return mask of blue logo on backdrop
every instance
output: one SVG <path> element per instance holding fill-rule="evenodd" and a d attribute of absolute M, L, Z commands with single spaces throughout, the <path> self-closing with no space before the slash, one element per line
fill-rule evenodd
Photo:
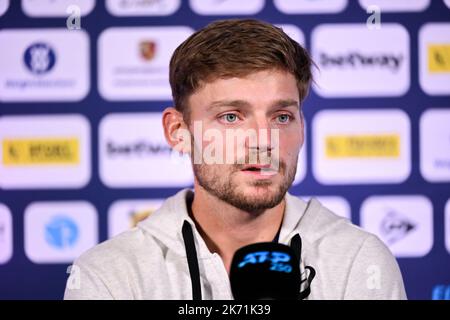
<path fill-rule="evenodd" d="M 437 285 L 433 287 L 432 294 L 432 300 L 450 300 L 450 285 Z"/>
<path fill-rule="evenodd" d="M 53 247 L 58 249 L 62 249 L 74 246 L 77 241 L 79 237 L 79 230 L 77 224 L 73 220 L 68 217 L 64 216 L 55 216 L 45 227 L 45 235 L 47 243 Z"/>
<path fill-rule="evenodd" d="M 56 61 L 56 57 L 55 52 L 50 46 L 45 43 L 35 43 L 27 48 L 24 54 L 24 60 L 25 64 L 29 70 L 33 73 L 37 75 L 41 75 L 46 73 L 50 71 L 54 66 Z"/>
<path fill-rule="evenodd" d="M 238 265 L 239 269 L 249 264 L 258 264 L 268 262 L 272 263 L 271 264 L 270 270 L 289 273 L 293 270 L 291 265 L 285 263 L 290 262 L 291 258 L 287 253 L 274 251 L 273 252 L 265 251 L 260 251 L 258 252 L 250 253 L 245 256 L 243 260 Z"/>

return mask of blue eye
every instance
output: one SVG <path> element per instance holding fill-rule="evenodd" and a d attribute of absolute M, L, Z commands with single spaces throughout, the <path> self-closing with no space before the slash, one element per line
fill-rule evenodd
<path fill-rule="evenodd" d="M 280 115 L 277 117 L 279 122 L 282 123 L 287 123 L 290 119 L 291 117 L 290 116 L 286 114 L 281 114 L 283 115 Z"/>
<path fill-rule="evenodd" d="M 230 114 L 226 114 L 221 117 L 222 118 L 224 118 L 226 122 L 231 123 L 236 122 L 237 120 L 237 116 L 236 114 L 228 113 Z"/>

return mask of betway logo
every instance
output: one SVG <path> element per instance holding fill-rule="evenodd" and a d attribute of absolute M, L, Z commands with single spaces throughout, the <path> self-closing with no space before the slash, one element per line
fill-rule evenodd
<path fill-rule="evenodd" d="M 320 65 L 325 68 L 338 67 L 366 68 L 373 67 L 379 67 L 388 69 L 394 72 L 398 71 L 404 58 L 402 54 L 398 55 L 390 54 L 373 54 L 369 55 L 356 52 L 351 52 L 347 54 L 336 54 L 334 55 L 322 52 L 320 55 Z"/>
<path fill-rule="evenodd" d="M 107 152 L 109 156 L 128 156 L 135 155 L 140 156 L 161 154 L 165 154 L 170 155 L 171 149 L 168 145 L 164 145 L 150 142 L 146 141 L 138 141 L 134 143 L 117 143 L 113 141 L 107 141 Z"/>

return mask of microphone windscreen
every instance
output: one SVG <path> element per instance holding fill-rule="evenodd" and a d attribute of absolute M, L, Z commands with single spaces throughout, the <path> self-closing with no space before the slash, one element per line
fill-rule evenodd
<path fill-rule="evenodd" d="M 263 242 L 245 246 L 237 250 L 234 254 L 230 270 L 230 282 L 233 295 L 236 300 L 287 299 L 297 299 L 300 288 L 300 273 L 299 262 L 292 248 L 283 244 L 271 242 Z"/>

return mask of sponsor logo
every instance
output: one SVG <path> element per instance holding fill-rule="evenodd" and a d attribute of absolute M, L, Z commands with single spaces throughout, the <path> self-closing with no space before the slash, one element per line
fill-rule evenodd
<path fill-rule="evenodd" d="M 380 8 L 381 12 L 404 12 L 423 11 L 429 7 L 431 0 L 398 0 L 394 1 L 390 0 L 358 0 L 362 8 L 366 9 L 371 6 L 376 6 Z"/>
<path fill-rule="evenodd" d="M 274 4 L 278 10 L 286 14 L 300 14 L 337 13 L 342 11 L 346 8 L 348 4 L 348 0 L 335 0 L 331 1 L 321 0 L 317 1 L 303 0 L 298 0 L 294 1 L 290 0 L 274 0 Z"/>
<path fill-rule="evenodd" d="M 27 16 L 34 17 L 67 17 L 67 9 L 71 6 L 75 6 L 80 9 L 78 10 L 83 16 L 88 14 L 94 9 L 95 5 L 95 0 L 22 0 L 22 9 Z"/>
<path fill-rule="evenodd" d="M 0 203 L 0 264 L 6 264 L 11 258 L 13 252 L 12 231 L 13 233 L 12 224 L 12 218 L 11 213 L 7 206 Z"/>
<path fill-rule="evenodd" d="M 120 200 L 113 203 L 109 209 L 108 218 L 108 230 L 109 237 L 112 237 L 131 228 L 136 227 L 138 223 L 144 220 L 157 210 L 161 205 L 165 199 L 159 199 L 147 200 L 141 199 L 143 200 Z"/>
<path fill-rule="evenodd" d="M 111 28 L 106 30 L 100 35 L 98 46 L 99 73 L 98 84 L 101 95 L 107 100 L 158 100 L 163 99 L 168 100 L 172 99 L 168 76 L 169 72 L 169 60 L 175 48 L 191 34 L 192 30 L 187 27 L 131 27 L 127 28 Z M 122 43 L 118 47 L 117 43 Z"/>
<path fill-rule="evenodd" d="M 404 59 L 402 55 L 383 54 L 379 55 L 365 55 L 361 53 L 356 52 L 352 52 L 345 55 L 330 55 L 326 53 L 320 53 L 319 56 L 320 60 L 319 61 L 320 65 L 324 68 L 329 68 L 336 67 L 340 68 L 345 67 L 356 69 L 359 68 L 385 68 L 392 72 L 398 72 L 399 69 Z"/>
<path fill-rule="evenodd" d="M 166 142 L 161 124 L 161 113 L 124 113 L 122 114 L 111 114 L 102 119 L 100 126 L 99 154 L 100 158 L 100 176 L 103 182 L 110 187 L 136 187 L 151 186 L 155 187 L 186 186 L 193 182 L 193 176 L 190 158 L 187 156 L 174 159 L 174 153 Z"/>
<path fill-rule="evenodd" d="M 148 155 L 150 156 L 161 155 L 166 155 L 166 156 L 171 154 L 171 148 L 167 144 L 165 145 L 157 143 L 153 143 L 150 141 L 139 141 L 133 142 L 119 143 L 115 141 L 107 141 L 106 151 L 108 156 L 112 158 L 115 157 L 140 157 Z"/>
<path fill-rule="evenodd" d="M 227 15 L 231 14 L 242 15 L 247 15 L 256 14 L 262 10 L 264 6 L 265 2 L 264 0 L 248 0 L 244 1 L 236 0 L 190 0 L 190 5 L 192 10 L 198 14 L 203 15 Z"/>
<path fill-rule="evenodd" d="M 428 45 L 428 68 L 430 73 L 450 73 L 450 44 L 441 45 L 443 44 L 436 45 Z"/>
<path fill-rule="evenodd" d="M 90 143 L 90 128 L 87 119 L 78 115 L 41 115 L 37 116 L 5 116 L 0 118 L 0 177 L 0 188 L 9 189 L 77 188 L 82 187 L 88 183 L 91 174 Z"/>
<path fill-rule="evenodd" d="M 35 202 L 30 204 L 25 211 L 25 250 L 26 254 L 30 260 L 36 263 L 70 263 L 81 254 L 98 243 L 98 229 L 97 213 L 94 207 L 90 203 L 83 201 L 62 201 L 60 202 Z"/>
<path fill-rule="evenodd" d="M 433 233 L 433 209 L 431 201 L 427 198 L 423 196 L 372 196 L 365 200 L 361 207 L 361 226 L 368 231 L 377 235 L 389 248 L 396 257 L 421 257 L 427 255 L 430 251 L 433 245 L 434 236 Z"/>
<path fill-rule="evenodd" d="M 450 109 L 427 109 L 422 115 L 420 119 L 420 170 L 423 177 L 430 182 L 446 182 L 450 181 L 450 128 L 448 124 L 450 123 Z"/>
<path fill-rule="evenodd" d="M 423 91 L 429 95 L 446 95 L 450 94 L 450 86 L 447 84 L 450 83 L 450 23 L 425 23 L 419 31 L 419 82 Z"/>
<path fill-rule="evenodd" d="M 65 29 L 2 29 L 0 33 L 0 47 L 8 47 L 8 54 L 3 56 L 0 62 L 0 101 L 11 102 L 71 101 L 78 101 L 84 98 L 88 92 L 90 84 L 89 69 L 89 44 L 87 34 L 83 31 L 69 32 Z"/>
<path fill-rule="evenodd" d="M 400 135 L 366 135 L 356 136 L 358 135 L 350 136 L 341 135 L 333 136 L 327 136 L 325 141 L 326 149 L 326 157 L 330 159 L 341 158 L 356 158 L 360 157 L 365 158 L 398 158 L 400 154 Z"/>
<path fill-rule="evenodd" d="M 150 216 L 155 210 L 150 209 L 152 210 L 135 211 L 129 212 L 131 228 L 136 227 L 138 223 L 144 220 Z"/>
<path fill-rule="evenodd" d="M 52 69 L 55 64 L 56 60 L 56 56 L 54 51 L 48 44 L 44 43 L 35 43 L 26 49 L 24 56 L 24 60 L 27 67 L 31 72 L 37 75 L 44 74 L 48 72 Z"/>
<path fill-rule="evenodd" d="M 75 138 L 71 138 L 67 139 L 25 139 L 3 140 L 3 163 L 5 166 L 22 165 L 38 165 L 49 164 L 53 165 L 58 164 L 70 164 L 75 165 L 79 163 L 79 140 Z"/>
<path fill-rule="evenodd" d="M 373 29 L 367 28 L 366 24 L 326 24 L 320 25 L 313 30 L 312 37 L 312 58 L 318 64 L 318 68 L 313 68 L 316 79 L 316 83 L 313 87 L 320 96 L 327 97 L 350 97 L 399 96 L 406 93 L 410 85 L 410 60 L 409 37 L 408 31 L 401 25 L 385 23 L 381 29 Z"/>
<path fill-rule="evenodd" d="M 450 285 L 444 285 L 438 284 L 440 285 L 435 285 L 432 290 L 432 300 L 450 300 Z"/>
<path fill-rule="evenodd" d="M 146 61 L 151 61 L 155 57 L 156 49 L 156 43 L 151 41 L 144 41 L 140 43 L 140 48 L 141 58 Z"/>
<path fill-rule="evenodd" d="M 411 168 L 410 121 L 407 115 L 401 110 L 328 110 L 320 111 L 315 117 L 313 121 L 313 170 L 314 175 L 319 182 L 324 184 L 383 183 L 398 183 L 406 180 L 410 173 Z"/>
<path fill-rule="evenodd" d="M 67 247 L 74 247 L 79 237 L 79 230 L 77 225 L 71 218 L 64 216 L 54 216 L 45 226 L 45 237 L 48 244 L 53 247 L 59 249 L 63 249 Z"/>
<path fill-rule="evenodd" d="M 165 15 L 169 15 L 175 13 L 179 8 L 181 4 L 181 0 L 148 0 L 144 1 L 140 0 L 106 0 L 106 6 L 107 10 L 113 15 L 118 16 L 148 16 Z"/>
<path fill-rule="evenodd" d="M 412 232 L 417 226 L 417 224 L 400 213 L 393 210 L 388 210 L 386 214 L 382 220 L 380 226 L 380 231 L 383 236 L 386 240 L 388 244 L 392 244 L 404 238 Z"/>

